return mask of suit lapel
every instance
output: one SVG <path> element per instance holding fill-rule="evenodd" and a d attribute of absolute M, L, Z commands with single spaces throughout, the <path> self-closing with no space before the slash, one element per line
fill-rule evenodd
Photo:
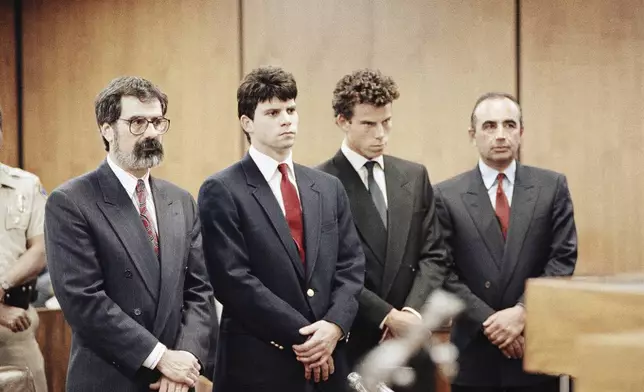
<path fill-rule="evenodd" d="M 159 295 L 160 273 L 159 264 L 152 245 L 149 240 L 135 206 L 116 176 L 109 167 L 105 160 L 98 170 L 99 185 L 104 196 L 103 200 L 96 203 L 110 224 L 125 248 L 142 279 L 146 288 L 152 297 L 157 300 Z"/>
<path fill-rule="evenodd" d="M 266 214 L 278 237 L 282 243 L 294 267 L 301 279 L 305 278 L 305 272 L 294 241 L 283 213 L 270 187 L 262 175 L 259 169 L 250 156 L 247 153 L 242 160 L 242 166 L 246 175 L 247 183 L 251 190 L 253 196 L 262 207 Z"/>
<path fill-rule="evenodd" d="M 496 215 L 492 207 L 487 190 L 483 182 L 478 166 L 470 173 L 470 183 L 469 188 L 462 195 L 463 202 L 471 218 L 493 259 L 497 268 L 500 268 L 504 252 L 504 241 Z"/>
<path fill-rule="evenodd" d="M 539 194 L 539 188 L 535 186 L 528 170 L 517 163 L 515 182 L 512 198 L 509 227 L 505 253 L 503 259 L 503 276 L 509 280 L 513 273 L 519 261 L 518 257 L 526 237 L 526 234 L 532 220 L 534 210 Z"/>
<path fill-rule="evenodd" d="M 380 264 L 384 265 L 386 256 L 387 232 L 375 206 L 364 184 L 356 171 L 340 150 L 334 157 L 333 162 L 338 171 L 338 177 L 344 186 L 349 198 L 352 215 L 357 229 L 366 244 L 373 252 Z"/>
<path fill-rule="evenodd" d="M 410 187 L 411 185 L 405 175 L 394 166 L 390 160 L 385 156 L 384 163 L 388 210 L 388 221 L 387 242 L 385 264 L 382 287 L 382 296 L 385 297 L 389 292 L 400 267 L 409 235 L 410 225 L 413 213 L 413 197 Z"/>
<path fill-rule="evenodd" d="M 177 284 L 179 283 L 182 255 L 185 250 L 181 241 L 186 236 L 183 224 L 185 220 L 179 204 L 169 198 L 165 190 L 158 185 L 151 176 L 150 181 L 156 211 L 160 251 L 161 279 L 161 287 L 163 287 L 159 294 L 159 298 L 153 333 L 159 337 L 172 308 L 171 303 L 175 298 Z"/>
<path fill-rule="evenodd" d="M 302 171 L 299 165 L 294 165 L 296 180 L 298 187 L 302 207 L 305 242 L 306 274 L 306 282 L 309 283 L 317 260 L 321 226 L 321 203 L 318 189 L 315 187 L 315 183 Z"/>

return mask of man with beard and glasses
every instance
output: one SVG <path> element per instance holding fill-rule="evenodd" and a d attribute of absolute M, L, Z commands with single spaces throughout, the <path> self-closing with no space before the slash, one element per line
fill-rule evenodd
<path fill-rule="evenodd" d="M 72 343 L 66 388 L 68 392 L 101 391 L 139 392 L 152 390 L 185 392 L 195 385 L 207 356 L 212 307 L 212 292 L 203 260 L 200 225 L 195 202 L 189 193 L 168 182 L 150 176 L 150 169 L 163 161 L 162 135 L 168 131 L 171 122 L 165 117 L 168 101 L 166 95 L 150 82 L 139 77 L 122 77 L 114 80 L 98 95 L 95 104 L 97 122 L 108 154 L 106 160 L 94 171 L 69 181 L 52 192 L 46 205 L 45 220 L 46 247 L 53 289 L 72 330 Z"/>

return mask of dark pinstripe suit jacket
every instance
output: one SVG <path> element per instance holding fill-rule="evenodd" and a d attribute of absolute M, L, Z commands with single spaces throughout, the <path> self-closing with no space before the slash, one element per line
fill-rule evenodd
<path fill-rule="evenodd" d="M 53 191 L 47 200 L 45 222 L 46 253 L 54 291 L 72 331 L 72 342 L 66 390 L 70 392 L 110 391 L 129 392 L 149 391 L 148 384 L 159 377 L 159 373 L 142 368 L 142 363 L 159 341 L 169 348 L 189 351 L 206 364 L 212 307 L 211 302 L 212 290 L 208 281 L 202 253 L 200 226 L 195 202 L 187 192 L 163 180 L 150 178 L 159 229 L 160 261 L 156 256 L 132 201 L 107 163 L 103 163 L 98 169 L 68 182 Z"/>

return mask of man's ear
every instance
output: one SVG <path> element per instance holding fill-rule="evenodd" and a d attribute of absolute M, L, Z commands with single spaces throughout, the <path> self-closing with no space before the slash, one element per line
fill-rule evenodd
<path fill-rule="evenodd" d="M 471 145 L 476 145 L 475 132 L 476 132 L 474 128 L 469 128 L 468 131 L 470 142 L 473 144 Z"/>
<path fill-rule="evenodd" d="M 253 120 L 248 117 L 249 116 L 243 115 L 239 118 L 239 119 L 241 127 L 245 132 L 251 134 L 254 128 Z"/>
<path fill-rule="evenodd" d="M 114 131 L 113 127 L 109 124 L 107 123 L 103 123 L 100 128 L 100 132 L 103 137 L 104 138 L 111 144 L 114 140 Z"/>
<path fill-rule="evenodd" d="M 350 125 L 350 120 L 347 119 L 344 115 L 340 114 L 338 114 L 335 119 L 335 124 L 345 132 L 347 132 Z"/>

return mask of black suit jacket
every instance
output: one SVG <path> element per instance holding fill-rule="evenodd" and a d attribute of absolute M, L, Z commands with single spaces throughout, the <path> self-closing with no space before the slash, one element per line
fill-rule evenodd
<path fill-rule="evenodd" d="M 390 156 L 384 156 L 384 167 L 388 205 L 388 229 L 384 227 L 369 193 L 355 169 L 340 150 L 333 158 L 321 164 L 318 168 L 339 178 L 347 191 L 355 223 L 366 257 L 365 288 L 360 292 L 358 314 L 352 330 L 352 337 L 348 347 L 352 364 L 378 344 L 383 331 L 378 328 L 392 308 L 410 307 L 419 312 L 429 294 L 434 290 L 441 287 L 448 271 L 449 257 L 443 242 L 435 209 L 434 196 L 426 168 L 422 165 Z"/>
<path fill-rule="evenodd" d="M 565 176 L 555 172 L 517 164 L 516 175 L 511 205 L 510 222 L 507 241 L 503 239 L 498 222 L 478 167 L 437 185 L 437 208 L 446 241 L 453 256 L 454 268 L 445 286 L 463 298 L 468 306 L 468 311 L 454 322 L 451 338 L 460 351 L 460 371 L 454 382 L 459 385 L 488 386 L 523 386 L 545 381 L 542 377 L 523 373 L 521 360 L 506 359 L 497 347 L 488 341 L 482 331 L 482 323 L 493 313 L 513 306 L 523 301 L 525 282 L 528 278 L 543 276 L 565 276 L 573 273 L 577 257 L 577 238 L 572 204 Z"/>
<path fill-rule="evenodd" d="M 215 392 L 258 391 L 300 392 L 313 389 L 312 384 L 305 381 L 303 365 L 296 360 L 291 346 L 305 342 L 298 329 L 319 320 L 326 320 L 337 324 L 347 336 L 358 308 L 357 297 L 364 280 L 364 258 L 352 220 L 346 193 L 338 180 L 324 173 L 295 164 L 294 169 L 302 207 L 305 239 L 306 267 L 302 263 L 284 216 L 271 189 L 251 157 L 247 154 L 241 161 L 207 179 L 200 189 L 199 204 L 203 227 L 205 256 L 217 299 L 223 304 L 223 310 L 215 376 Z M 319 385 L 321 391 L 339 391 L 348 372 L 343 353 L 343 344 L 339 343 L 334 353 L 336 372 L 328 381 Z"/>
<path fill-rule="evenodd" d="M 46 251 L 53 289 L 72 331 L 72 342 L 66 391 L 149 391 L 148 383 L 159 378 L 159 373 L 143 368 L 142 364 L 159 341 L 169 348 L 191 352 L 204 364 L 206 360 L 212 308 L 211 303 L 212 291 L 207 278 L 202 251 L 200 225 L 195 202 L 189 193 L 163 180 L 150 177 L 159 231 L 160 259 L 156 257 L 137 210 L 127 193 L 107 163 L 103 163 L 97 170 L 65 183 L 51 193 L 46 204 L 45 227 Z"/>

